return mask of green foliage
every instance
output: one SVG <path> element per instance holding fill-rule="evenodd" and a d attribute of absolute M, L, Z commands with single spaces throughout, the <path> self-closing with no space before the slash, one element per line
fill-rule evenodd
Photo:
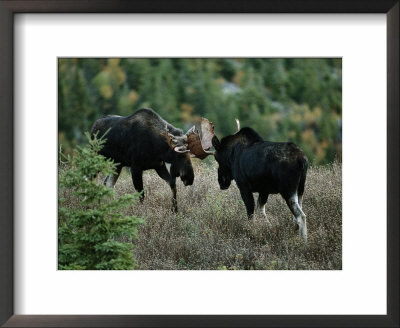
<path fill-rule="evenodd" d="M 71 270 L 76 269 L 85 270 L 118 270 L 133 269 L 135 265 L 132 252 L 133 242 L 136 236 L 137 226 L 142 220 L 134 216 L 126 216 L 122 215 L 122 209 L 132 204 L 136 196 L 130 195 L 115 197 L 114 190 L 96 182 L 96 177 L 99 172 L 108 175 L 115 174 L 116 164 L 98 154 L 106 139 L 90 138 L 89 134 L 85 133 L 89 144 L 83 147 L 78 146 L 73 158 L 65 157 L 67 161 L 62 163 L 59 170 L 59 206 L 58 229 L 58 268 L 64 270 Z M 70 203 L 73 197 L 73 204 Z"/>
<path fill-rule="evenodd" d="M 129 115 L 139 108 L 150 107 L 154 109 L 164 118 L 177 127 L 186 129 L 198 121 L 201 116 L 209 118 L 214 124 L 217 135 L 221 137 L 235 132 L 235 118 L 239 118 L 242 126 L 251 126 L 264 138 L 271 141 L 294 141 L 305 150 L 311 162 L 319 164 L 331 163 L 335 159 L 341 160 L 342 67 L 341 58 L 179 58 L 149 59 L 128 58 L 96 59 L 84 58 L 74 59 L 62 57 L 59 61 L 58 91 L 59 121 L 59 140 L 66 152 L 70 153 L 76 144 L 81 144 L 85 141 L 83 131 L 89 130 L 95 119 L 108 114 Z"/>

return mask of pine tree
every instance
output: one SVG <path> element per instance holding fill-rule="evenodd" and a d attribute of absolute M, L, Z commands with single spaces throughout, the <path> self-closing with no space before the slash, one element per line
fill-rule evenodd
<path fill-rule="evenodd" d="M 78 147 L 72 159 L 66 157 L 66 161 L 59 170 L 59 206 L 58 229 L 58 268 L 64 270 L 78 269 L 85 270 L 120 270 L 133 269 L 135 265 L 132 249 L 138 225 L 142 220 L 134 216 L 125 216 L 122 209 L 131 204 L 138 195 L 125 195 L 121 197 L 116 197 L 113 189 L 104 186 L 96 182 L 96 177 L 99 172 L 108 175 L 115 173 L 116 164 L 98 154 L 106 139 L 90 138 L 89 133 L 85 134 L 90 143 L 83 147 Z"/>

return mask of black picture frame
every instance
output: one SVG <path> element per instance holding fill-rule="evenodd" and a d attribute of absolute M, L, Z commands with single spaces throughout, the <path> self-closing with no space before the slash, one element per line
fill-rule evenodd
<path fill-rule="evenodd" d="M 40 0 L 36 1 L 0 0 L 0 157 L 0 323 L 6 327 L 144 327 L 156 326 L 195 327 L 199 326 L 270 327 L 399 327 L 399 176 L 399 13 L 399 1 L 393 0 L 239 0 L 208 0 L 196 1 L 174 0 L 97 0 L 87 1 L 65 0 Z M 325 315 L 301 315 L 283 316 L 279 315 L 229 316 L 220 315 L 206 316 L 196 315 L 192 316 L 184 315 L 137 316 L 121 315 L 116 316 L 98 315 L 14 315 L 13 281 L 13 239 L 14 191 L 13 184 L 14 168 L 13 156 L 14 152 L 13 137 L 14 130 L 13 97 L 13 18 L 15 13 L 385 13 L 387 17 L 387 315 Z M 371 190 L 371 196 L 380 190 Z"/>

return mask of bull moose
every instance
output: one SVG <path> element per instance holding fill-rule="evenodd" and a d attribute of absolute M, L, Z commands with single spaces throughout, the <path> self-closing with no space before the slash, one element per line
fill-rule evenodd
<path fill-rule="evenodd" d="M 237 119 L 237 132 L 219 140 L 214 133 L 214 126 L 206 119 L 202 117 L 201 126 L 202 137 L 197 131 L 190 131 L 184 146 L 180 146 L 180 151 L 189 151 L 200 158 L 213 154 L 219 165 L 218 170 L 218 182 L 222 190 L 229 188 L 231 181 L 235 180 L 246 208 L 248 217 L 251 218 L 254 213 L 255 204 L 253 196 L 254 191 L 259 193 L 257 205 L 267 221 L 265 207 L 269 195 L 278 193 L 284 198 L 298 225 L 300 233 L 306 243 L 307 239 L 306 215 L 302 212 L 302 202 L 308 166 L 308 160 L 304 153 L 298 146 L 291 142 L 275 142 L 265 141 L 256 131 L 247 127 L 241 129 Z M 211 145 L 214 147 L 215 151 L 210 151 Z"/>
<path fill-rule="evenodd" d="M 192 185 L 194 178 L 194 173 L 190 157 L 188 153 L 180 151 L 179 147 L 175 146 L 174 142 L 185 140 L 186 135 L 193 130 L 189 130 L 187 134 L 167 122 L 159 115 L 151 109 L 144 108 L 138 110 L 133 114 L 126 117 L 113 115 L 104 117 L 96 120 L 91 130 L 91 136 L 98 134 L 98 138 L 105 135 L 106 142 L 101 150 L 100 154 L 113 160 L 117 165 L 116 175 L 111 176 L 107 176 L 103 183 L 108 187 L 114 187 L 117 180 L 123 167 L 130 167 L 134 187 L 136 191 L 141 192 L 140 200 L 143 201 L 144 197 L 144 192 L 142 175 L 144 170 L 155 169 L 158 175 L 169 184 L 172 192 L 172 210 L 177 213 L 176 182 L 176 178 L 179 176 L 185 186 Z M 167 170 L 166 163 L 171 163 L 170 171 Z"/>

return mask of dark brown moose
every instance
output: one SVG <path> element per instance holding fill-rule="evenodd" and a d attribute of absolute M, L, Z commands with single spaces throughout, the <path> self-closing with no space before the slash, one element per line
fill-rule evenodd
<path fill-rule="evenodd" d="M 219 140 L 214 133 L 214 126 L 207 119 L 202 118 L 201 125 L 202 137 L 193 128 L 184 139 L 188 141 L 179 145 L 179 151 L 187 150 L 199 158 L 204 158 L 212 153 L 219 165 L 218 170 L 218 181 L 221 189 L 229 188 L 231 181 L 235 180 L 246 208 L 248 217 L 251 218 L 254 213 L 255 204 L 253 196 L 253 192 L 258 192 L 258 207 L 268 223 L 265 211 L 265 205 L 270 194 L 280 194 L 284 198 L 298 225 L 301 236 L 307 243 L 307 233 L 306 216 L 302 210 L 302 202 L 308 166 L 308 160 L 304 153 L 298 146 L 291 142 L 276 142 L 264 141 L 258 133 L 252 129 L 247 127 L 241 129 L 237 119 L 237 132 Z M 216 151 L 209 151 L 212 145 Z"/>
<path fill-rule="evenodd" d="M 144 170 L 155 169 L 158 175 L 169 184 L 172 192 L 172 210 L 176 213 L 178 209 L 177 202 L 176 178 L 179 176 L 185 186 L 192 185 L 194 178 L 194 173 L 189 153 L 180 151 L 172 144 L 179 140 L 187 140 L 187 135 L 181 130 L 176 128 L 167 122 L 151 109 L 144 108 L 138 110 L 133 114 L 126 117 L 113 115 L 104 117 L 97 120 L 94 124 L 91 130 L 91 135 L 104 136 L 106 140 L 105 144 L 100 154 L 118 163 L 116 175 L 112 176 L 107 176 L 103 184 L 109 187 L 114 187 L 117 180 L 123 167 L 130 167 L 133 184 L 137 192 L 141 192 L 141 202 L 144 198 L 144 192 L 142 175 Z M 169 172 L 166 166 L 166 163 L 171 163 Z"/>

